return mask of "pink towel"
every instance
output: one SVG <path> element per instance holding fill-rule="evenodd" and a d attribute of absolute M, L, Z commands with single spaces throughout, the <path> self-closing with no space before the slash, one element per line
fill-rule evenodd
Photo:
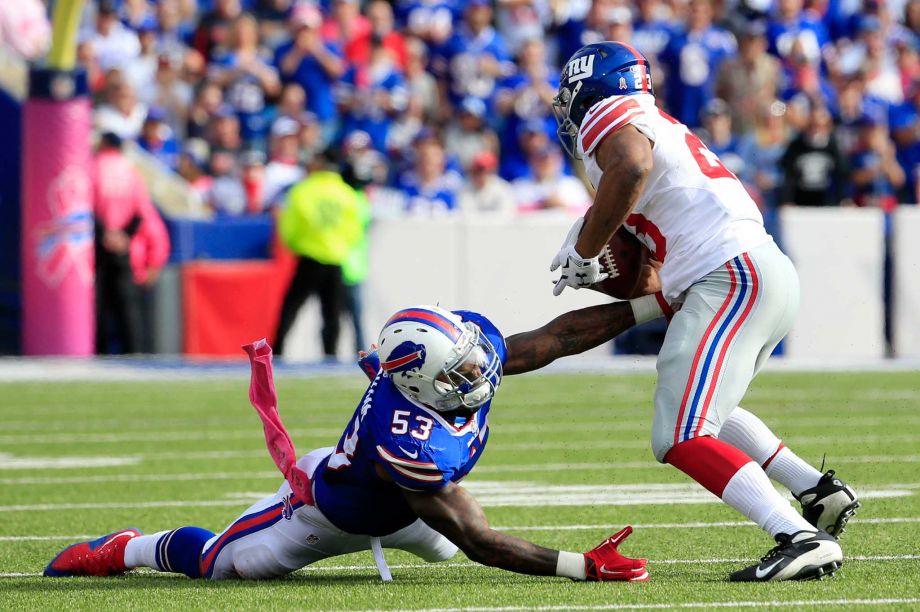
<path fill-rule="evenodd" d="M 279 416 L 277 397 L 273 380 L 272 359 L 272 350 L 264 338 L 251 344 L 242 346 L 249 356 L 251 367 L 251 381 L 249 395 L 250 401 L 262 420 L 267 447 L 274 461 L 297 496 L 305 505 L 315 505 L 312 493 L 312 483 L 308 474 L 297 466 L 297 455 L 290 437 Z"/>

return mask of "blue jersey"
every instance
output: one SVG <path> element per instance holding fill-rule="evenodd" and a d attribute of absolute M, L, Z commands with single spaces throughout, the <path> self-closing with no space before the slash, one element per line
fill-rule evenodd
<path fill-rule="evenodd" d="M 711 26 L 704 32 L 678 32 L 673 35 L 668 44 L 662 51 L 659 59 L 667 69 L 669 86 L 665 92 L 666 100 L 669 112 L 682 123 L 692 128 L 700 125 L 700 114 L 706 102 L 714 97 L 714 87 L 719 68 L 723 60 L 736 52 L 736 43 L 734 37 L 727 31 Z"/>
<path fill-rule="evenodd" d="M 453 105 L 458 106 L 464 97 L 473 97 L 490 104 L 497 86 L 496 77 L 483 70 L 480 64 L 488 57 L 501 64 L 504 73 L 510 74 L 513 69 L 505 44 L 500 34 L 490 26 L 477 35 L 468 30 L 465 26 L 461 26 L 451 39 L 432 51 L 431 67 L 436 76 L 447 80 L 449 96 Z"/>
<path fill-rule="evenodd" d="M 801 51 L 805 56 L 814 61 L 819 61 L 822 56 L 822 50 L 829 42 L 829 37 L 824 25 L 809 13 L 803 13 L 795 20 L 788 22 L 777 20 L 770 22 L 767 27 L 767 37 L 769 45 L 769 52 L 788 61 L 797 43 L 801 46 Z"/>
<path fill-rule="evenodd" d="M 336 117 L 336 109 L 333 94 L 333 89 L 336 79 L 328 74 L 317 59 L 311 55 L 303 57 L 293 73 L 285 73 L 281 68 L 281 63 L 284 57 L 294 49 L 294 42 L 289 42 L 279 46 L 275 53 L 275 64 L 284 83 L 293 82 L 299 84 L 307 94 L 307 110 L 313 113 L 323 122 L 328 122 Z M 330 43 L 325 43 L 326 51 L 341 58 L 341 53 L 338 47 Z"/>
<path fill-rule="evenodd" d="M 349 533 L 384 536 L 412 524 L 417 518 L 403 496 L 402 489 L 417 491 L 437 491 L 452 482 L 458 482 L 472 470 L 482 453 L 488 438 L 489 401 L 470 417 L 448 421 L 445 416 L 405 396 L 383 372 L 379 370 L 364 395 L 334 452 L 319 465 L 314 475 L 314 494 L 317 506 L 336 527 Z M 477 325 L 493 345 L 503 364 L 507 355 L 504 338 L 495 326 L 481 314 L 464 311 L 456 311 L 462 318 Z M 394 481 L 386 482 L 376 474 L 380 466 Z"/>

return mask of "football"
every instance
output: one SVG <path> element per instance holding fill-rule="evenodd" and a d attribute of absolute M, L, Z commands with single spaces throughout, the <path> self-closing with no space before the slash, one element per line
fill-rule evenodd
<path fill-rule="evenodd" d="M 640 272 L 649 259 L 649 251 L 635 236 L 621 226 L 614 234 L 599 255 L 601 270 L 609 274 L 608 278 L 591 286 L 592 289 L 622 300 L 638 297 L 639 289 Z"/>

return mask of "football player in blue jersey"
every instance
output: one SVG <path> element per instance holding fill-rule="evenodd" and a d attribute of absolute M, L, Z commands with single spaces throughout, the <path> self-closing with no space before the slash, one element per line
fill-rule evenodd
<path fill-rule="evenodd" d="M 539 329 L 506 337 L 482 314 L 424 306 L 398 311 L 384 326 L 375 349 L 358 362 L 372 380 L 336 447 L 313 450 L 294 465 L 295 452 L 277 414 L 269 348 L 263 343 L 248 347 L 254 369 L 250 398 L 262 417 L 271 453 L 288 479 L 277 492 L 254 504 L 220 534 L 192 526 L 146 535 L 130 528 L 66 548 L 45 568 L 45 576 L 117 575 L 138 567 L 185 574 L 194 578 L 267 578 L 281 576 L 328 557 L 372 549 L 383 580 L 391 579 L 382 552 L 387 547 L 408 551 L 431 563 L 450 559 L 460 548 L 472 561 L 515 572 L 597 581 L 647 581 L 646 560 L 623 557 L 616 548 L 632 531 L 628 526 L 585 554 L 550 549 L 491 529 L 478 502 L 458 483 L 473 470 L 489 439 L 489 408 L 503 376 L 536 370 L 563 356 L 576 354 L 600 345 L 632 326 L 663 315 L 655 297 L 651 296 L 583 309 L 562 315 Z M 284 432 L 282 443 L 271 437 L 269 430 Z"/>

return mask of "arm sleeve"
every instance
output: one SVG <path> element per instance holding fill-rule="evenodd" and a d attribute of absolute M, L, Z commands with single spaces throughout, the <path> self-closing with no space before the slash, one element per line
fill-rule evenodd
<path fill-rule="evenodd" d="M 447 486 L 454 471 L 442 453 L 434 453 L 427 444 L 420 442 L 407 434 L 396 436 L 386 436 L 379 439 L 375 451 L 377 461 L 400 487 L 416 491 L 435 491 Z M 416 425 L 410 422 L 410 429 Z"/>
<path fill-rule="evenodd" d="M 648 111 L 640 102 L 636 96 L 611 96 L 595 104 L 584 117 L 578 136 L 579 147 L 585 156 L 592 155 L 604 138 L 627 125 L 632 125 L 645 135 L 651 140 L 655 141 L 655 134 L 652 125 L 647 116 Z"/>

